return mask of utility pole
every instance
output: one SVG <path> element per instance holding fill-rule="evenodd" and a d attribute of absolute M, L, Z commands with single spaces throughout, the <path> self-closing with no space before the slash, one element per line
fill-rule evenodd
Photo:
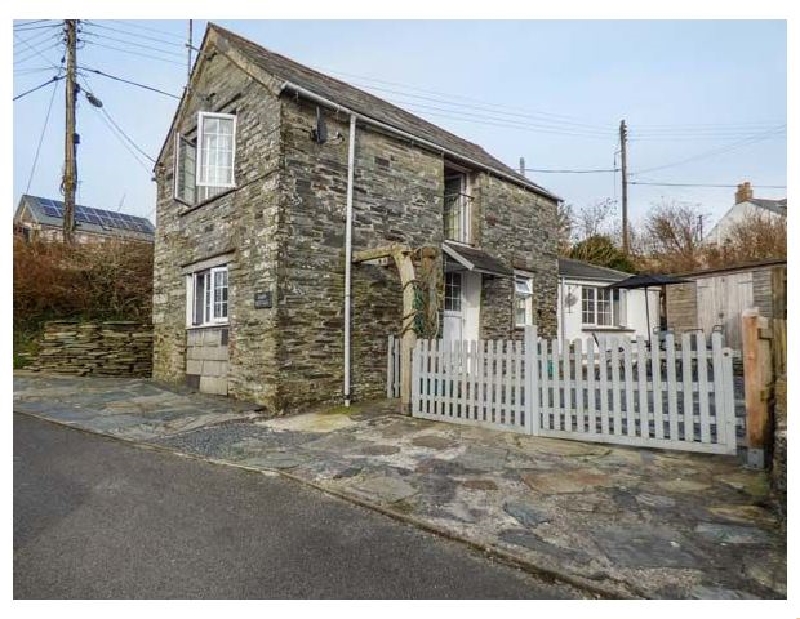
<path fill-rule="evenodd" d="M 76 55 L 77 20 L 66 19 L 65 23 L 66 45 L 66 108 L 65 139 L 65 166 L 63 180 L 64 193 L 63 240 L 67 243 L 72 243 L 75 224 L 75 195 L 77 183 L 76 160 Z"/>
<path fill-rule="evenodd" d="M 519 170 L 520 174 L 524 176 L 525 174 L 525 161 L 524 157 L 520 157 L 519 164 Z"/>
<path fill-rule="evenodd" d="M 627 256 L 629 253 L 628 235 L 627 188 L 627 127 L 624 119 L 620 122 L 619 135 L 620 133 L 621 155 L 622 203 L 622 248 L 623 254 Z"/>
<path fill-rule="evenodd" d="M 188 32 L 187 55 L 187 78 L 186 87 L 188 90 L 191 71 L 192 61 L 192 22 L 191 18 L 188 22 Z"/>

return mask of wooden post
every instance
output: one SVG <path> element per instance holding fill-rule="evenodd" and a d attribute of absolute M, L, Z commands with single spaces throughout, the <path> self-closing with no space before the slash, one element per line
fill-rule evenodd
<path fill-rule="evenodd" d="M 770 322 L 764 317 L 760 316 L 757 308 L 752 308 L 742 312 L 742 345 L 745 385 L 747 445 L 747 465 L 756 468 L 765 468 L 765 453 L 770 433 L 769 403 L 770 397 L 769 389 L 772 385 L 772 359 L 770 347 L 771 333 L 768 328 Z"/>
<path fill-rule="evenodd" d="M 412 381 L 411 372 L 412 368 L 411 363 L 412 353 L 416 343 L 416 334 L 414 330 L 414 320 L 415 316 L 414 301 L 415 292 L 414 285 L 414 268 L 412 259 L 408 252 L 402 251 L 395 251 L 393 256 L 399 272 L 403 294 L 403 320 L 401 340 L 400 380 L 401 384 L 400 394 L 403 410 L 407 411 L 410 405 Z"/>

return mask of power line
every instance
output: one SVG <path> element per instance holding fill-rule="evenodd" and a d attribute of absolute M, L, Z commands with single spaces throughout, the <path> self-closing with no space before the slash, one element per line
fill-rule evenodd
<path fill-rule="evenodd" d="M 630 181 L 630 184 L 669 187 L 697 187 L 720 188 L 734 188 L 738 187 L 738 183 L 726 184 L 700 183 L 688 183 L 664 182 Z M 753 185 L 753 187 L 760 188 L 781 189 L 785 189 L 786 185 Z"/>
<path fill-rule="evenodd" d="M 562 126 L 579 131 L 610 134 L 615 134 L 612 129 L 590 124 L 559 120 L 552 120 L 540 117 L 545 113 L 503 111 L 502 107 L 489 104 L 454 103 L 450 98 L 425 96 L 397 90 L 375 86 L 368 83 L 360 84 L 356 81 L 354 84 L 360 87 L 416 99 L 424 100 L 459 108 L 464 108 L 501 114 L 505 116 L 531 119 L 539 123 L 548 123 L 548 126 Z"/>
<path fill-rule="evenodd" d="M 151 91 L 180 100 L 180 97 L 174 94 L 149 86 L 102 72 L 100 70 L 87 67 L 79 67 L 83 71 L 88 71 L 108 78 L 117 81 L 142 88 Z"/>
<path fill-rule="evenodd" d="M 27 184 L 26 185 L 25 193 L 27 194 L 30 188 L 38 162 L 40 152 L 44 137 L 48 124 L 57 89 L 57 82 L 53 81 L 54 87 L 47 110 L 44 123 L 37 146 L 34 159 Z"/>
<path fill-rule="evenodd" d="M 60 38 L 60 33 L 55 33 L 46 31 L 32 36 L 26 39 L 19 39 L 19 41 L 24 40 L 30 45 L 38 45 L 47 40 L 51 38 Z M 15 41 L 15 46 L 16 44 L 18 41 Z"/>
<path fill-rule="evenodd" d="M 149 40 L 181 48 L 186 48 L 186 43 L 180 43 L 166 40 L 161 38 L 135 33 L 94 22 L 89 22 L 88 26 L 104 29 L 139 39 Z"/>
<path fill-rule="evenodd" d="M 578 174 L 601 173 L 614 173 L 619 172 L 619 168 L 615 168 L 609 169 L 547 169 L 525 168 L 526 172 L 546 173 L 569 174 Z"/>
<path fill-rule="evenodd" d="M 61 27 L 61 23 L 53 23 L 51 24 L 46 24 L 31 26 L 14 27 L 14 32 L 23 32 L 42 29 L 49 29 Z"/>
<path fill-rule="evenodd" d="M 182 35 L 178 35 L 154 28 L 133 23 L 127 20 L 106 20 L 112 23 L 122 24 L 130 28 L 138 29 L 159 34 L 163 36 L 166 36 L 178 39 L 179 40 L 184 40 Z M 89 22 L 94 24 L 95 22 Z"/>
<path fill-rule="evenodd" d="M 16 66 L 24 63 L 38 56 L 44 58 L 43 53 L 52 49 L 56 47 L 60 47 L 61 43 L 60 42 L 56 42 L 44 48 L 38 48 L 34 50 L 34 53 L 27 52 L 27 54 L 22 57 L 15 59 L 14 64 Z"/>
<path fill-rule="evenodd" d="M 96 43 L 98 39 L 104 42 L 109 41 L 132 47 L 139 50 L 143 44 L 141 41 L 134 41 L 106 35 L 102 35 L 89 31 L 82 34 L 82 40 L 88 43 Z M 151 43 L 146 43 L 148 50 L 157 53 L 172 56 L 182 56 L 183 54 L 175 51 L 156 46 Z"/>
<path fill-rule="evenodd" d="M 319 70 L 325 73 L 358 79 L 363 81 L 402 87 L 417 92 L 445 97 L 449 100 L 455 99 L 489 106 L 493 109 L 503 109 L 531 114 L 535 114 L 548 117 L 555 119 L 560 119 L 564 122 L 589 127 L 603 127 L 603 125 L 597 125 L 579 122 L 577 118 L 571 116 L 549 112 L 529 110 L 506 105 L 482 101 L 461 95 L 441 92 L 419 88 L 411 85 L 394 82 L 371 77 L 356 75 L 320 67 Z"/>
<path fill-rule="evenodd" d="M 54 68 L 58 70 L 59 66 L 57 65 L 48 58 L 42 54 L 42 52 L 36 49 L 24 40 L 19 37 L 15 32 L 13 37 L 18 40 L 25 45 L 50 64 Z"/>
<path fill-rule="evenodd" d="M 37 20 L 29 20 L 21 21 L 15 25 L 14 23 L 14 28 L 28 26 L 39 23 L 45 22 L 56 21 L 51 19 L 39 19 Z"/>
<path fill-rule="evenodd" d="M 13 101 L 17 101 L 19 99 L 40 89 L 48 85 L 48 84 L 56 82 L 64 78 L 64 76 L 55 76 L 47 81 L 37 86 L 14 97 L 13 96 Z"/>
<path fill-rule="evenodd" d="M 687 158 L 666 164 L 636 171 L 635 173 L 631 173 L 632 176 L 676 166 L 730 151 L 740 147 L 750 145 L 766 139 L 779 132 L 785 131 L 786 127 L 785 124 L 778 128 L 751 136 L 751 137 L 720 148 L 709 150 Z"/>
<path fill-rule="evenodd" d="M 91 41 L 87 41 L 88 44 L 93 45 L 99 48 L 107 49 L 140 57 L 156 60 L 170 64 L 173 64 L 183 66 L 183 63 L 154 56 L 142 53 L 143 52 L 136 52 L 104 44 Z"/>

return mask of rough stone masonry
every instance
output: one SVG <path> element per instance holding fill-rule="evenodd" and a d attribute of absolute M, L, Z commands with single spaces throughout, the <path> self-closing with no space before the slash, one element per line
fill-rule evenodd
<path fill-rule="evenodd" d="M 189 88 L 158 161 L 154 299 L 154 378 L 171 383 L 186 383 L 187 367 L 210 353 L 188 352 L 201 338 L 186 326 L 186 275 L 200 264 L 228 264 L 228 317 L 226 358 L 210 359 L 215 374 L 204 381 L 217 392 L 260 403 L 277 414 L 342 400 L 344 375 L 344 289 L 345 223 L 349 116 L 322 107 L 329 139 L 321 145 L 312 139 L 318 105 L 281 91 L 282 80 L 262 70 L 241 48 L 226 43 L 212 28 L 201 52 Z M 412 142 L 359 122 L 356 133 L 352 240 L 354 251 L 403 242 L 413 249 L 431 247 L 439 249 L 437 285 L 440 309 L 443 296 L 444 185 L 445 157 Z M 544 336 L 555 336 L 557 268 L 554 233 L 556 201 L 476 168 L 470 171 L 474 204 L 472 219 L 473 243 L 512 267 L 534 273 L 534 315 Z M 395 267 L 355 264 L 352 273 L 352 393 L 355 401 L 381 397 L 385 390 L 387 334 L 398 334 L 402 324 L 402 289 Z M 196 136 L 197 111 L 225 112 L 236 115 L 235 170 L 236 188 L 197 205 L 187 205 L 173 198 L 175 132 Z M 514 281 L 510 278 L 485 278 L 481 296 L 480 338 L 521 338 L 522 331 L 514 327 Z M 254 296 L 267 293 L 274 299 L 270 307 L 256 307 Z"/>

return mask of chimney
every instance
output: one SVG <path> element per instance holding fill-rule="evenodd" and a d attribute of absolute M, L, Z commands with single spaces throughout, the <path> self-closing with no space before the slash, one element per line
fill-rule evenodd
<path fill-rule="evenodd" d="M 752 188 L 750 182 L 745 182 L 737 185 L 737 190 L 735 196 L 735 204 L 737 204 L 751 200 L 753 197 L 753 193 Z"/>

